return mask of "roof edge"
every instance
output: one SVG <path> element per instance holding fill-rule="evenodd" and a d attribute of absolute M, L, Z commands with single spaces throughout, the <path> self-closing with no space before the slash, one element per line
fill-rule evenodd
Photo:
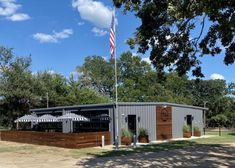
<path fill-rule="evenodd" d="M 165 102 L 118 102 L 118 105 L 150 105 L 165 105 L 178 107 L 191 108 L 195 109 L 208 110 L 208 108 L 196 106 L 188 105 L 184 104 L 180 104 Z M 30 109 L 30 112 L 45 111 L 55 110 L 62 109 L 70 109 L 74 108 L 95 107 L 112 106 L 116 105 L 114 104 L 116 103 L 103 103 L 99 104 L 88 104 L 82 105 L 66 106 L 61 106 L 45 108 Z"/>

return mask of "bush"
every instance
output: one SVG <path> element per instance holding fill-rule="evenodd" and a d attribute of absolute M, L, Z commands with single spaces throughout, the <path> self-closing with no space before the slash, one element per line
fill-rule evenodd
<path fill-rule="evenodd" d="M 183 132 L 191 132 L 191 127 L 190 126 L 185 124 L 183 127 Z"/>
<path fill-rule="evenodd" d="M 148 133 L 147 129 L 141 127 L 141 128 L 138 129 L 138 135 L 141 136 L 147 136 L 148 134 Z"/>
<path fill-rule="evenodd" d="M 196 126 L 193 126 L 194 133 L 195 132 L 199 132 L 200 130 L 200 128 L 199 127 L 195 125 Z"/>
<path fill-rule="evenodd" d="M 130 129 L 123 128 L 121 131 L 121 136 L 124 137 L 129 137 L 129 138 L 133 136 L 133 134 Z"/>
<path fill-rule="evenodd" d="M 3 130 L 8 130 L 10 129 L 4 126 L 0 126 L 0 131 Z"/>

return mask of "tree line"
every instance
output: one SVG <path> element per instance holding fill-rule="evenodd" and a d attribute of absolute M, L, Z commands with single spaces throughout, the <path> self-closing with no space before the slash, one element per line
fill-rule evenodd
<path fill-rule="evenodd" d="M 47 107 L 47 101 L 46 96 L 48 93 L 50 106 L 60 106 L 86 104 L 101 103 L 112 103 L 115 96 L 114 79 L 114 60 L 107 60 L 101 56 L 90 56 L 86 57 L 83 64 L 77 67 L 78 79 L 72 75 L 66 77 L 60 74 L 45 71 L 34 73 L 30 70 L 32 61 L 30 57 L 16 57 L 13 52 L 12 48 L 0 47 L 0 125 L 9 127 L 13 127 L 13 121 L 19 116 L 29 113 L 29 109 Z M 228 83 L 224 80 L 211 80 L 191 79 L 186 75 L 180 76 L 175 72 L 170 72 L 166 73 L 165 78 L 160 78 L 155 69 L 147 62 L 142 60 L 140 56 L 135 56 L 130 52 L 125 52 L 117 59 L 118 75 L 118 102 L 167 102 L 209 107 L 207 118 L 207 122 L 209 126 L 216 126 L 218 118 L 225 118 L 224 126 L 235 126 L 235 112 L 234 114 L 235 104 L 234 98 L 235 92 L 235 83 Z"/>

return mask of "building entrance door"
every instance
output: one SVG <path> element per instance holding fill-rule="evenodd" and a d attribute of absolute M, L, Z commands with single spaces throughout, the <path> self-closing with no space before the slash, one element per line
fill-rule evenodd
<path fill-rule="evenodd" d="M 192 115 L 187 115 L 187 125 L 191 127 L 192 127 Z"/>
<path fill-rule="evenodd" d="M 136 115 L 128 115 L 128 128 L 131 130 L 134 135 L 136 135 Z"/>

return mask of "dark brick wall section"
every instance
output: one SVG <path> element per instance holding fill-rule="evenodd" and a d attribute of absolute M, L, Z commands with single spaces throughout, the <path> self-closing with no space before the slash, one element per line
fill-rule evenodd
<path fill-rule="evenodd" d="M 165 108 L 161 106 L 157 106 L 156 109 L 156 117 L 157 125 L 156 123 L 157 131 L 157 140 L 161 140 L 172 139 L 172 107 L 168 106 Z"/>

